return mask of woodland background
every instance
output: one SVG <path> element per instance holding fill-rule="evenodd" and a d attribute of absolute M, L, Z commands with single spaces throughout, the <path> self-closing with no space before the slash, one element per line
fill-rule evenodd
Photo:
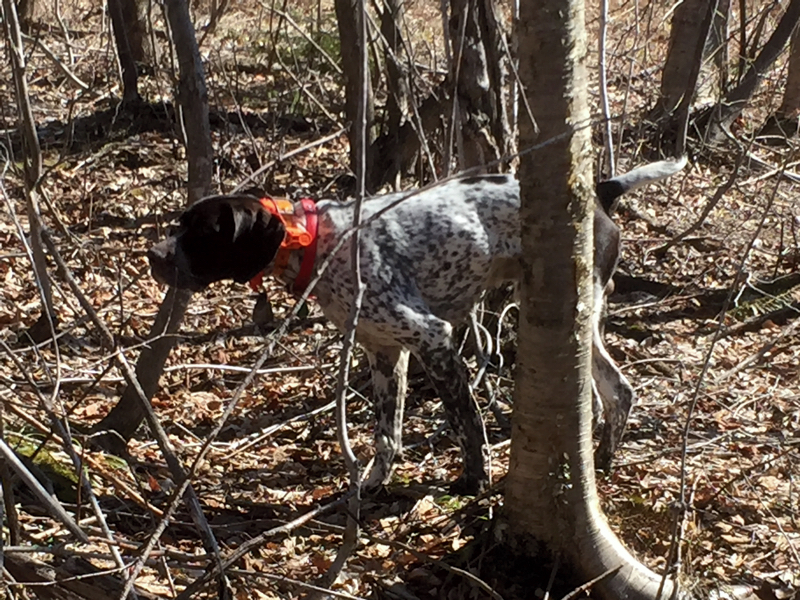
<path fill-rule="evenodd" d="M 680 48 L 680 41 L 696 41 L 706 0 L 680 3 L 610 1 L 604 22 L 597 2 L 586 5 L 597 170 L 607 177 L 611 147 L 619 172 L 684 147 L 691 166 L 667 183 L 625 199 L 616 218 L 623 230 L 623 255 L 606 326 L 606 344 L 640 395 L 613 472 L 598 481 L 603 507 L 615 532 L 645 564 L 657 571 L 666 565 L 684 465 L 689 502 L 680 570 L 704 596 L 726 597 L 733 584 L 745 584 L 760 599 L 796 597 L 800 579 L 798 472 L 800 263 L 797 130 L 800 105 L 800 40 L 781 33 L 796 30 L 800 1 L 719 3 L 702 55 Z M 119 566 L 147 553 L 135 582 L 139 597 L 175 597 L 215 560 L 183 503 L 167 526 L 163 517 L 175 487 L 173 471 L 138 414 L 111 412 L 126 389 L 121 356 L 132 365 L 148 342 L 164 292 L 149 276 L 144 253 L 187 204 L 186 124 L 176 106 L 180 38 L 167 25 L 162 5 L 109 1 L 107 8 L 77 0 L 18 4 L 23 35 L 15 40 L 5 0 L 0 95 L 3 210 L 0 214 L 0 398 L 2 402 L 3 580 L 14 597 L 118 597 L 133 570 Z M 294 598 L 326 571 L 337 551 L 345 518 L 335 503 L 349 484 L 336 441 L 331 399 L 341 338 L 311 301 L 280 337 L 269 337 L 297 303 L 276 283 L 268 289 L 273 316 L 253 319 L 255 297 L 246 286 L 219 284 L 193 298 L 151 403 L 178 461 L 188 467 L 207 442 L 208 453 L 190 480 L 223 557 L 239 547 L 249 551 L 227 572 L 236 598 Z M 213 2 L 190 5 L 208 90 L 213 162 L 206 164 L 214 191 L 227 192 L 240 185 L 291 197 L 345 197 L 355 190 L 348 133 L 353 112 L 348 38 L 340 33 L 342 2 Z M 513 170 L 517 121 L 525 116 L 524 103 L 515 102 L 513 7 L 483 2 L 439 4 L 420 0 L 370 7 L 371 134 L 367 188 L 373 192 L 420 184 L 477 165 Z M 451 480 L 459 462 L 433 391 L 419 370 L 412 375 L 405 438 L 408 448 L 388 493 L 362 504 L 362 541 L 333 588 L 345 597 L 415 598 L 527 598 L 550 589 L 550 567 L 534 568 L 496 545 L 486 526 L 502 502 L 502 483 L 477 500 L 449 497 L 430 482 Z M 487 328 L 501 323 L 478 394 L 487 416 L 495 470 L 507 468 L 515 312 L 487 306 Z M 372 422 L 366 361 L 357 354 L 348 392 L 353 447 L 362 459 L 370 454 Z M 227 421 L 221 421 L 228 402 L 266 346 L 265 334 L 273 351 Z M 52 246 L 47 255 L 21 234 L 39 226 L 37 214 Z M 49 504 L 18 479 L 31 472 L 56 499 Z M 55 346 L 40 297 L 49 295 L 58 342 Z M 50 281 L 36 282 L 30 253 L 46 264 Z M 65 507 L 86 539 L 70 529 L 53 506 Z M 483 40 L 484 62 L 470 62 L 473 39 Z M 303 523 L 292 521 L 321 505 L 326 510 Z M 115 16 L 126 29 L 125 45 L 112 26 Z M 21 69 L 23 63 L 28 107 L 20 98 Z M 109 426 L 131 439 L 116 446 Z M 680 133 L 682 110 L 689 120 L 687 140 Z M 602 61 L 597 44 L 604 30 L 607 50 Z M 489 592 L 454 567 L 484 580 Z"/>

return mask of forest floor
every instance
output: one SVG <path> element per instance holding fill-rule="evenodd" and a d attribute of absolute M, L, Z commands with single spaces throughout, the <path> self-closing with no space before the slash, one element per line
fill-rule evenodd
<path fill-rule="evenodd" d="M 625 199 L 617 217 L 624 235 L 623 256 L 606 327 L 606 345 L 635 387 L 639 399 L 611 474 L 597 479 L 602 505 L 614 531 L 645 564 L 661 573 L 668 552 L 683 468 L 689 508 L 683 527 L 681 574 L 703 597 L 732 584 L 750 584 L 764 598 L 790 598 L 800 586 L 800 333 L 797 328 L 800 303 L 800 205 L 795 201 L 800 176 L 791 172 L 798 150 L 788 141 L 779 147 L 753 143 L 733 185 L 695 232 L 663 253 L 662 247 L 693 223 L 734 169 L 736 151 L 700 148 L 685 171 L 669 181 Z M 142 75 L 140 92 L 150 103 L 133 112 L 117 109 L 118 80 L 112 45 L 95 9 L 73 10 L 71 68 L 90 88 L 78 91 L 40 50 L 30 52 L 30 90 L 44 155 L 45 220 L 80 287 L 117 338 L 117 349 L 107 348 L 62 280 L 53 282 L 61 332 L 57 354 L 50 343 L 31 348 L 22 334 L 39 315 L 39 299 L 15 219 L 26 227 L 19 154 L 11 155 L 2 179 L 3 210 L 0 214 L 0 397 L 4 410 L 4 441 L 48 472 L 59 498 L 96 537 L 100 535 L 84 498 L 76 492 L 74 468 L 52 436 L 42 399 L 52 399 L 58 414 L 67 414 L 93 487 L 123 555 L 133 557 L 158 521 L 174 486 L 163 458 L 145 427 L 130 441 L 128 463 L 87 445 L 83 435 L 113 407 L 125 386 L 113 359 L 119 348 L 133 362 L 146 337 L 165 290 L 151 279 L 144 253 L 185 205 L 186 162 L 172 114 L 167 76 Z M 479 499 L 452 497 L 444 491 L 461 466 L 456 447 L 445 428 L 440 402 L 418 368 L 412 367 L 404 437 L 406 449 L 387 491 L 362 503 L 363 536 L 334 589 L 357 597 L 443 599 L 491 597 L 452 567 L 468 570 L 508 600 L 544 594 L 552 564 L 533 568 L 499 552 L 487 526 L 502 504 L 502 478 L 508 463 L 515 310 L 503 321 L 501 353 L 495 355 L 477 396 L 487 418 L 497 486 Z M 224 555 L 249 539 L 342 497 L 349 483 L 337 444 L 332 404 L 341 338 L 312 301 L 277 344 L 256 383 L 247 389 L 196 475 L 194 487 Z M 273 56 L 265 11 L 243 3 L 204 38 L 219 190 L 230 190 L 258 166 L 276 161 L 257 183 L 273 196 L 335 197 L 348 170 L 345 133 L 283 161 L 280 156 L 341 130 L 338 75 L 291 27 L 282 31 L 287 43 Z M 153 405 L 184 465 L 189 465 L 270 337 L 252 322 L 255 295 L 244 285 L 216 284 L 194 297 Z M 230 573 L 237 598 L 291 598 L 304 593 L 296 582 L 313 583 L 329 566 L 341 542 L 344 513 L 337 508 L 287 533 L 277 533 L 244 557 Z M 187 510 L 180 508 L 136 583 L 141 592 L 169 598 L 201 574 L 209 563 Z M 24 487 L 14 490 L 23 544 L 37 546 L 36 557 L 47 562 L 80 555 L 102 570 L 114 567 L 104 543 L 74 544 Z M 366 460 L 372 451 L 373 418 L 366 358 L 356 351 L 348 395 L 351 435 L 357 455 Z M 629 121 L 636 122 L 657 93 L 656 52 L 630 77 L 610 80 L 612 100 L 618 106 L 627 90 Z M 436 78 L 439 17 L 435 4 L 411 4 L 420 63 L 431 64 L 427 77 Z M 10 75 L 0 77 L 0 121 L 6 152 L 19 152 Z M 742 138 L 753 133 L 769 112 L 780 74 L 775 72 L 740 124 Z M 629 123 L 622 150 L 623 171 L 651 158 L 638 152 L 643 130 Z M 296 300 L 273 282 L 267 283 L 277 325 L 293 309 Z M 65 32 L 56 27 L 39 30 L 37 37 L 67 61 Z M 316 38 L 325 49 L 336 39 L 329 6 Z M 621 50 L 615 73 L 628 72 Z M 684 466 L 681 446 L 690 413 Z M 624 38 L 624 24 L 611 31 Z M 652 36 L 663 47 L 663 32 Z"/>

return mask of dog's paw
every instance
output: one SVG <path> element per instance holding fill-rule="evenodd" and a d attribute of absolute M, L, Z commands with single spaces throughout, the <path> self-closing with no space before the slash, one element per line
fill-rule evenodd
<path fill-rule="evenodd" d="M 274 324 L 275 318 L 272 305 L 265 292 L 262 290 L 258 295 L 253 309 L 252 318 L 253 322 L 261 329 L 265 331 Z"/>
<path fill-rule="evenodd" d="M 603 428 L 599 443 L 595 451 L 594 460 L 595 458 L 595 470 L 600 471 L 606 474 L 610 473 L 612 465 L 612 461 L 617 448 L 620 437 L 616 432 L 614 427 L 610 422 L 605 422 Z"/>
<path fill-rule="evenodd" d="M 595 452 L 594 458 L 595 470 L 607 474 L 611 472 L 613 453 L 609 448 L 609 444 L 605 444 L 601 441 Z"/>
<path fill-rule="evenodd" d="M 368 494 L 374 494 L 387 484 L 391 476 L 391 469 L 385 471 L 374 464 L 367 478 L 362 483 L 361 490 Z"/>
<path fill-rule="evenodd" d="M 488 488 L 489 484 L 488 478 L 482 477 L 472 477 L 462 474 L 459 478 L 450 485 L 449 490 L 452 495 L 467 496 L 477 496 Z"/>

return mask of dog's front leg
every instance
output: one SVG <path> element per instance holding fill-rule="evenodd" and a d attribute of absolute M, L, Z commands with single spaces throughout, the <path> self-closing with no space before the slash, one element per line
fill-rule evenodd
<path fill-rule="evenodd" d="M 407 374 L 409 351 L 399 347 L 378 348 L 367 351 L 371 369 L 376 419 L 375 437 L 376 449 L 374 463 L 365 485 L 366 490 L 373 490 L 388 482 L 394 460 L 402 449 L 402 428 L 404 405 L 407 388 Z"/>

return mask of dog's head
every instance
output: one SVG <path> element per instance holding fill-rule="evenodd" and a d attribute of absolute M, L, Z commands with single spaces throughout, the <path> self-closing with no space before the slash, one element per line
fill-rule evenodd
<path fill-rule="evenodd" d="M 230 279 L 240 283 L 246 282 L 265 269 L 274 259 L 284 238 L 285 230 L 281 221 L 264 209 L 257 198 L 244 195 L 207 197 L 197 202 L 181 215 L 177 228 L 166 239 L 152 247 L 147 254 L 153 277 L 158 281 L 178 288 L 199 291 L 215 281 Z"/>

